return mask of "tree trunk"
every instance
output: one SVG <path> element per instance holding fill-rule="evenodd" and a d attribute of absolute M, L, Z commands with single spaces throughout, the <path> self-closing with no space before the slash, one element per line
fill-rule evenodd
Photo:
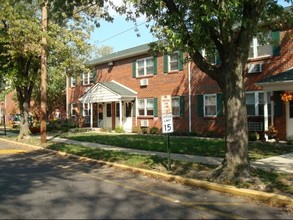
<path fill-rule="evenodd" d="M 20 110 L 21 117 L 20 126 L 20 130 L 19 134 L 18 139 L 22 139 L 26 136 L 28 136 L 30 135 L 29 124 L 29 106 L 28 102 L 25 101 L 25 102 L 19 104 L 23 107 Z"/>
<path fill-rule="evenodd" d="M 213 175 L 213 179 L 220 182 L 231 181 L 239 178 L 237 177 L 245 177 L 249 176 L 249 169 L 250 167 L 248 157 L 248 140 L 247 117 L 247 112 L 245 102 L 245 96 L 244 81 L 242 63 L 241 65 L 239 61 L 235 68 L 230 68 L 232 67 L 226 69 L 225 78 L 224 92 L 224 101 L 226 121 L 226 152 L 225 157 L 221 165 L 214 171 Z"/>

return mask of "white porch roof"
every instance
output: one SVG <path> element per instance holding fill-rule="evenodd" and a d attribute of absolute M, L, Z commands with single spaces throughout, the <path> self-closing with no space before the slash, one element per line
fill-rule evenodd
<path fill-rule="evenodd" d="M 100 82 L 96 84 L 92 87 L 80 98 L 79 99 L 80 102 L 85 103 L 90 103 L 109 102 L 126 101 L 130 101 L 135 99 L 137 95 L 137 92 L 113 80 L 112 81 L 106 82 Z"/>
<path fill-rule="evenodd" d="M 258 86 L 262 86 L 264 91 L 289 91 L 293 90 L 293 67 L 285 71 L 280 73 L 276 75 L 274 75 L 267 77 L 260 81 L 256 83 L 254 83 Z"/>

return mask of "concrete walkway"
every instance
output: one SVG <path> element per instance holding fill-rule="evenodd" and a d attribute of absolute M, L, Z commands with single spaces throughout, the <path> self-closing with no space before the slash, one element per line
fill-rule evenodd
<path fill-rule="evenodd" d="M 252 166 L 260 168 L 284 173 L 288 173 L 293 174 L 293 153 L 277 156 L 250 162 Z M 156 155 L 162 157 L 168 157 L 168 154 L 163 152 L 148 151 L 124 148 L 106 145 L 94 143 L 86 142 L 82 142 L 68 139 L 57 137 L 48 137 L 48 140 L 55 142 L 61 142 L 71 144 L 81 145 L 87 147 L 94 147 L 102 149 L 110 150 L 114 150 L 124 152 L 136 154 L 147 155 Z M 176 160 L 192 162 L 196 162 L 206 164 L 218 165 L 222 162 L 223 158 L 211 157 L 198 156 L 194 155 L 179 154 L 171 153 L 170 156 L 171 159 Z"/>

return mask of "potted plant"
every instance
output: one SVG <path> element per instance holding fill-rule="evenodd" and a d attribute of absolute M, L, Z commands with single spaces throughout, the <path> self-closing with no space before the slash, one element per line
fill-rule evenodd
<path fill-rule="evenodd" d="M 268 129 L 268 130 L 265 131 L 265 134 L 268 135 L 269 139 L 271 139 L 275 138 L 276 139 L 278 132 L 276 128 L 272 125 L 270 125 Z"/>

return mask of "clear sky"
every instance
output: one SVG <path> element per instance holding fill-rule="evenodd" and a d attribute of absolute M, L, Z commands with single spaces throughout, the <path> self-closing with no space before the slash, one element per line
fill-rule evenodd
<path fill-rule="evenodd" d="M 146 28 L 145 21 L 143 18 L 139 21 L 138 21 L 136 26 L 133 22 L 126 22 L 124 16 L 115 15 L 113 23 L 102 21 L 100 23 L 101 27 L 95 29 L 92 35 L 91 41 L 90 42 L 98 47 L 105 46 L 109 46 L 113 48 L 113 52 L 121 51 L 122 50 L 141 45 L 142 44 L 148 43 L 156 40 L 149 31 L 150 30 Z M 281 0 L 279 0 L 279 3 L 284 6 L 288 6 L 291 5 Z M 116 0 L 114 1 L 120 2 L 120 0 Z"/>

